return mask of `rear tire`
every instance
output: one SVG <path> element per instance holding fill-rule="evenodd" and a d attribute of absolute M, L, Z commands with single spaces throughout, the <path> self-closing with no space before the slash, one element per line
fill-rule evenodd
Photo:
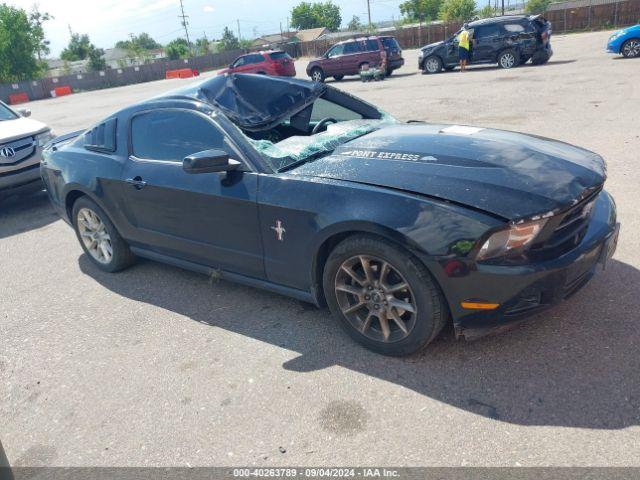
<path fill-rule="evenodd" d="M 324 71 L 320 68 L 318 67 L 314 67 L 311 71 L 311 79 L 316 82 L 321 83 L 325 81 L 325 75 Z"/>
<path fill-rule="evenodd" d="M 520 65 L 522 65 L 528 62 L 531 58 L 531 56 L 529 55 L 524 55 L 526 56 L 521 56 L 520 61 Z"/>
<path fill-rule="evenodd" d="M 390 77 L 393 73 L 394 70 L 389 68 L 387 68 L 386 72 L 385 72 L 387 77 Z"/>
<path fill-rule="evenodd" d="M 547 53 L 543 51 L 543 52 L 534 53 L 531 60 L 531 64 L 534 65 L 541 65 L 545 64 L 549 61 L 550 57 Z"/>
<path fill-rule="evenodd" d="M 344 77 L 344 75 L 335 75 L 334 78 L 337 81 L 341 81 Z"/>
<path fill-rule="evenodd" d="M 622 55 L 626 58 L 633 58 L 640 57 L 640 39 L 636 38 L 632 38 L 625 41 L 621 47 L 621 51 Z"/>
<path fill-rule="evenodd" d="M 442 70 L 443 66 L 442 60 L 438 57 L 433 55 L 426 58 L 423 62 L 423 72 L 426 74 L 433 74 L 438 73 Z"/>
<path fill-rule="evenodd" d="M 72 210 L 72 222 L 78 239 L 85 253 L 95 266 L 107 272 L 116 272 L 124 269 L 135 263 L 135 257 L 106 214 L 97 204 L 85 196 L 78 199 L 74 204 Z"/>
<path fill-rule="evenodd" d="M 383 238 L 367 235 L 356 235 L 348 238 L 336 246 L 326 262 L 323 275 L 323 286 L 329 309 L 349 335 L 357 342 L 378 353 L 394 356 L 410 355 L 422 349 L 437 336 L 446 323 L 448 316 L 444 300 L 439 288 L 425 267 L 409 253 Z"/>
<path fill-rule="evenodd" d="M 519 63 L 520 59 L 519 54 L 515 50 L 511 49 L 506 49 L 500 53 L 497 60 L 500 67 L 504 69 L 509 69 L 517 67 Z"/>

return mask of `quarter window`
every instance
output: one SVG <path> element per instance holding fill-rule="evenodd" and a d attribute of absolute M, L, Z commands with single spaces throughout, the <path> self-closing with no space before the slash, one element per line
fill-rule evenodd
<path fill-rule="evenodd" d="M 131 133 L 132 139 L 132 152 L 135 157 L 142 159 L 176 162 L 180 162 L 189 155 L 209 149 L 221 149 L 229 151 L 225 146 L 223 133 L 209 120 L 200 114 L 185 110 L 159 110 L 141 114 L 134 117 L 132 121 Z"/>

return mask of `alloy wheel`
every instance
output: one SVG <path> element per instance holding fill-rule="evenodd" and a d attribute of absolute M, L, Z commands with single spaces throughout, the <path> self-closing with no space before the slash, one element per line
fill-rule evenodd
<path fill-rule="evenodd" d="M 630 40 L 624 44 L 623 49 L 623 56 L 630 58 L 634 58 L 640 56 L 640 40 Z"/>
<path fill-rule="evenodd" d="M 506 53 L 501 57 L 500 62 L 500 64 L 503 68 L 508 69 L 513 67 L 515 63 L 515 58 L 514 54 L 510 53 Z"/>
<path fill-rule="evenodd" d="M 426 68 L 429 73 L 434 73 L 438 72 L 440 66 L 439 61 L 435 58 L 428 58 L 426 62 Z"/>
<path fill-rule="evenodd" d="M 90 255 L 98 262 L 104 264 L 110 263 L 113 257 L 113 250 L 111 238 L 104 223 L 100 218 L 97 213 L 88 208 L 83 208 L 78 211 L 77 220 L 78 232 L 83 243 Z"/>
<path fill-rule="evenodd" d="M 388 261 L 369 255 L 359 255 L 350 258 L 341 264 L 335 278 L 335 292 L 338 303 L 343 315 L 356 330 L 372 340 L 386 343 L 397 342 L 407 337 L 415 326 L 417 311 L 416 299 L 409 284 L 396 268 Z"/>
<path fill-rule="evenodd" d="M 312 72 L 312 80 L 316 82 L 322 82 L 322 74 L 320 70 L 316 70 Z"/>

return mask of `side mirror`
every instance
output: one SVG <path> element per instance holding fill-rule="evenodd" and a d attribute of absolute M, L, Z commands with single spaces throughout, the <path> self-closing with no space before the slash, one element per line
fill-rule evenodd
<path fill-rule="evenodd" d="M 191 174 L 208 173 L 223 172 L 237 170 L 242 164 L 238 161 L 230 159 L 228 154 L 221 150 L 207 150 L 190 155 L 183 159 L 183 170 L 187 173 Z"/>
<path fill-rule="evenodd" d="M 27 108 L 17 109 L 18 114 L 25 118 L 31 116 L 31 110 Z"/>

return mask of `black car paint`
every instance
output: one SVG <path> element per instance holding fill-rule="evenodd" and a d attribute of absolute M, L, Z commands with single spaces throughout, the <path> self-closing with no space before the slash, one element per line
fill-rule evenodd
<path fill-rule="evenodd" d="M 488 233 L 519 217 L 541 212 L 537 208 L 560 210 L 581 187 L 590 192 L 604 181 L 601 159 L 594 154 L 557 142 L 528 136 L 528 148 L 513 147 L 524 138 L 507 132 L 489 131 L 479 136 L 442 134 L 440 125 L 395 125 L 367 135 L 338 148 L 332 155 L 282 173 L 274 173 L 234 125 L 209 104 L 190 98 L 167 97 L 136 105 L 116 114 L 118 143 L 112 153 L 84 149 L 81 139 L 63 137 L 47 147 L 41 171 L 54 207 L 70 223 L 70 206 L 79 195 L 86 195 L 100 205 L 137 255 L 208 273 L 220 270 L 225 278 L 264 288 L 321 305 L 321 268 L 331 246 L 349 234 L 363 232 L 384 237 L 407 249 L 423 262 L 442 289 L 458 333 L 470 337 L 521 318 L 505 315 L 504 311 L 478 312 L 463 309 L 459 302 L 470 298 L 496 301 L 508 307 L 522 292 L 537 285 L 559 293 L 577 264 L 593 257 L 612 234 L 615 224 L 615 204 L 606 192 L 600 192 L 588 233 L 577 247 L 560 258 L 534 264 L 516 265 L 482 265 L 460 244 L 478 245 Z M 160 108 L 181 108 L 202 112 L 224 130 L 244 166 L 240 171 L 189 175 L 179 166 L 140 161 L 130 155 L 129 120 L 139 112 Z M 559 171 L 563 157 L 573 159 L 564 165 L 578 180 L 554 173 L 528 189 L 523 187 L 530 179 L 518 179 L 519 172 L 505 165 L 513 151 L 528 155 L 528 172 L 550 166 Z M 408 161 L 407 150 L 435 157 L 448 152 L 442 166 L 427 160 Z M 349 149 L 367 149 L 397 160 L 345 156 Z M 493 177 L 521 183 L 515 188 L 498 188 Z M 279 220 L 286 230 L 281 241 L 274 232 Z M 560 294 L 546 298 L 540 309 L 554 303 L 561 298 Z M 433 186 L 431 178 L 437 170 L 445 183 Z M 126 181 L 138 177 L 147 183 L 142 189 Z M 536 145 L 553 145 L 555 155 L 544 154 L 545 148 Z M 585 172 L 593 161 L 595 172 Z M 523 189 L 522 198 L 518 199 L 516 189 Z M 593 271 L 595 261 L 584 265 Z M 586 165 L 577 160 L 583 154 Z M 488 165 L 486 155 L 494 155 Z"/>
<path fill-rule="evenodd" d="M 469 64 L 488 63 L 496 63 L 501 52 L 508 49 L 513 49 L 522 57 L 532 57 L 537 51 L 551 58 L 553 52 L 549 42 L 542 44 L 539 38 L 539 29 L 543 27 L 542 25 L 521 33 L 514 34 L 503 30 L 498 38 L 477 39 L 477 32 L 480 27 L 491 25 L 520 24 L 526 27 L 533 24 L 537 17 L 519 16 L 503 16 L 475 21 L 468 24 L 469 30 L 474 30 L 472 38 L 476 44 L 471 45 Z M 422 55 L 419 59 L 418 68 L 422 70 L 424 61 L 431 56 L 439 57 L 444 67 L 453 67 L 459 64 L 458 47 L 456 41 L 457 34 L 447 39 L 421 47 Z"/>

